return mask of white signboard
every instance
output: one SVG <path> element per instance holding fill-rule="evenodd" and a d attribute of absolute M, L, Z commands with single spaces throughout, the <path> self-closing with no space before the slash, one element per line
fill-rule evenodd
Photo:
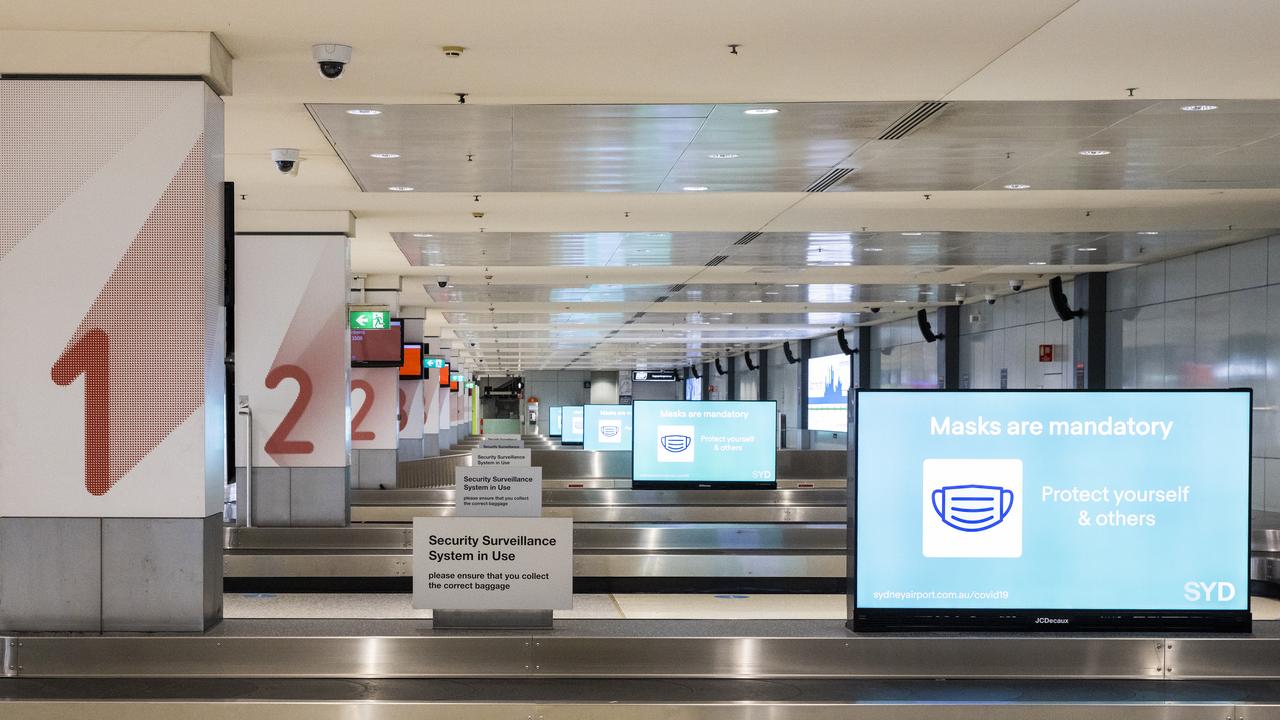
<path fill-rule="evenodd" d="M 460 467 L 455 469 L 455 516 L 484 516 L 539 517 L 542 512 L 542 469 L 537 467 Z"/>
<path fill-rule="evenodd" d="M 498 448 L 496 449 L 479 449 L 473 452 L 473 465 L 477 467 L 490 466 L 506 466 L 529 467 L 531 463 L 531 449 L 508 449 Z"/>
<path fill-rule="evenodd" d="M 471 610 L 529 610 L 568 609 L 572 607 L 572 518 L 488 518 L 420 517 L 414 519 L 413 604 L 415 608 Z"/>
<path fill-rule="evenodd" d="M 521 436 L 513 434 L 497 434 L 495 435 L 484 435 L 482 438 L 481 447 L 486 448 L 522 448 L 523 444 Z"/>

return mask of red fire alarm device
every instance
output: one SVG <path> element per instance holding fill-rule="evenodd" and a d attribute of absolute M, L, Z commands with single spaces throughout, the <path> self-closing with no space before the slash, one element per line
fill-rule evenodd
<path fill-rule="evenodd" d="M 1054 358 L 1054 346 L 1051 344 L 1039 344 L 1039 361 L 1043 363 L 1048 362 L 1053 362 Z"/>

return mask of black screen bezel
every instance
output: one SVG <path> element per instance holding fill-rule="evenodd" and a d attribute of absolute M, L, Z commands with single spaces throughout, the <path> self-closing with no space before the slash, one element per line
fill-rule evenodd
<path fill-rule="evenodd" d="M 777 488 L 778 417 L 776 400 L 730 400 L 720 401 L 698 400 L 634 400 L 632 404 L 633 408 L 633 421 L 631 473 L 633 489 L 686 489 L 709 490 L 719 489 L 730 490 L 769 490 Z M 773 404 L 773 460 L 772 479 L 767 481 L 758 481 L 750 480 L 725 482 L 715 481 L 680 480 L 676 481 L 644 480 L 635 480 L 635 446 L 638 435 L 636 431 L 636 406 L 648 403 L 692 403 L 703 405 L 710 402 L 756 403 Z"/>

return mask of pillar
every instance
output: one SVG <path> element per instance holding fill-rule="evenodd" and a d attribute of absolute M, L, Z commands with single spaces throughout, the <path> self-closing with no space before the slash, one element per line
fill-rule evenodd
<path fill-rule="evenodd" d="M 237 494 L 243 510 L 247 496 L 254 526 L 328 527 L 348 525 L 350 512 L 350 343 L 347 301 L 349 231 L 324 229 L 315 232 L 237 232 L 235 279 L 235 371 L 237 404 L 251 413 L 238 422 Z"/>
<path fill-rule="evenodd" d="M 200 631 L 219 621 L 222 613 L 222 501 L 224 482 L 223 192 L 223 112 L 221 100 L 203 80 L 0 80 L 0 334 L 5 348 L 0 358 L 0 631 Z"/>
<path fill-rule="evenodd" d="M 935 334 L 941 336 L 937 341 L 937 359 L 938 389 L 955 390 L 960 389 L 960 306 L 951 305 L 939 308 L 936 317 L 937 325 L 934 329 Z"/>
<path fill-rule="evenodd" d="M 1106 388 L 1106 338 L 1107 304 L 1106 273 L 1097 272 L 1078 275 L 1073 279 L 1074 301 L 1073 307 L 1084 311 L 1084 315 L 1072 320 L 1073 342 L 1073 386 L 1077 389 L 1098 390 Z"/>

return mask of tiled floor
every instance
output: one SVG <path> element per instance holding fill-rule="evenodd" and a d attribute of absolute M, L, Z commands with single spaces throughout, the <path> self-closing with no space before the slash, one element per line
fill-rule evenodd
<path fill-rule="evenodd" d="M 815 619 L 844 620 L 846 611 L 844 595 L 760 595 L 580 594 L 574 596 L 573 610 L 556 610 L 555 617 L 567 619 Z M 397 619 L 431 618 L 431 610 L 414 610 L 409 594 L 226 594 L 224 612 L 226 618 L 330 618 Z M 1253 612 L 1255 620 L 1280 620 L 1280 601 L 1268 598 L 1253 597 Z"/>

